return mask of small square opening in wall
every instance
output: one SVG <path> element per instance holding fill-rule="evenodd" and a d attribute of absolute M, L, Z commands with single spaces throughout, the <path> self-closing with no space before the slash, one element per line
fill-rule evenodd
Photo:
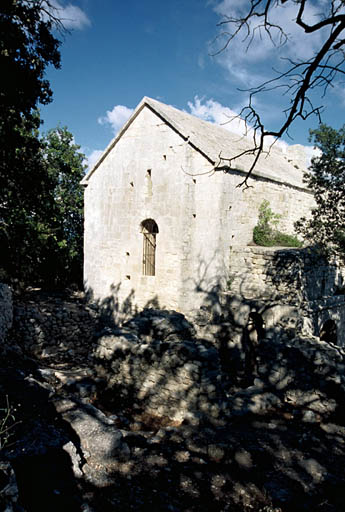
<path fill-rule="evenodd" d="M 134 187 L 134 183 L 132 180 L 130 183 L 131 188 L 132 187 Z"/>
<path fill-rule="evenodd" d="M 127 250 L 126 255 L 126 256 L 130 256 L 130 254 Z"/>
<path fill-rule="evenodd" d="M 165 161 L 166 159 L 166 155 L 164 153 L 163 158 Z"/>
<path fill-rule="evenodd" d="M 193 214 L 193 218 L 196 218 L 196 214 L 194 212 Z"/>
<path fill-rule="evenodd" d="M 131 279 L 131 276 L 130 275 L 126 275 L 126 279 L 129 280 Z"/>
<path fill-rule="evenodd" d="M 148 169 L 147 172 L 147 174 L 150 178 L 151 176 L 151 169 Z"/>
<path fill-rule="evenodd" d="M 193 183 L 196 184 L 196 179 L 193 179 Z"/>

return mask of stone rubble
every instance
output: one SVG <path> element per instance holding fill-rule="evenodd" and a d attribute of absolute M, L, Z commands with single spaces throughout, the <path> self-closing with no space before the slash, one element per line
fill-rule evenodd
<path fill-rule="evenodd" d="M 83 332 L 79 331 L 78 346 L 74 347 L 76 333 L 62 350 L 58 349 L 55 338 L 45 340 L 41 348 L 51 344 L 55 350 L 53 359 L 46 358 L 44 350 L 32 351 L 24 335 L 15 339 L 24 348 L 21 359 L 11 359 L 0 351 L 4 362 L 0 372 L 0 397 L 8 393 L 11 404 L 17 404 L 15 414 L 20 422 L 13 431 L 17 441 L 1 450 L 0 483 L 0 509 L 9 512 L 37 512 L 41 510 L 77 512 L 102 512 L 113 510 L 201 511 L 306 512 L 313 509 L 322 512 L 342 512 L 345 498 L 343 472 L 345 457 L 345 349 L 310 336 L 284 336 L 264 337 L 256 344 L 253 365 L 247 367 L 253 372 L 251 382 L 244 384 L 231 344 L 232 328 L 231 319 L 212 329 L 214 339 L 197 337 L 195 327 L 178 312 L 151 309 L 137 315 L 123 326 L 101 328 L 90 312 L 87 337 L 82 348 Z M 45 298 L 55 308 L 53 316 L 66 304 Z M 4 347 L 15 343 L 10 330 Z M 68 350 L 74 350 L 76 363 L 72 365 Z M 42 301 L 38 301 L 41 313 L 47 314 Z M 18 317 L 27 325 L 29 314 Z M 30 304 L 28 309 L 37 311 L 37 306 Z"/>
<path fill-rule="evenodd" d="M 86 359 L 92 342 L 97 325 L 97 313 L 92 306 L 86 305 L 85 301 L 76 296 L 62 297 L 31 292 L 27 297 L 22 297 L 14 301 L 13 316 L 13 337 L 25 352 L 30 355 L 47 361 L 51 358 L 57 358 L 64 361 L 75 361 L 78 357 Z"/>
<path fill-rule="evenodd" d="M 114 330 L 108 329 L 98 338 L 95 353 L 97 375 L 106 382 L 106 392 L 115 394 L 120 399 L 131 403 L 146 413 L 168 417 L 173 421 L 182 421 L 188 417 L 191 421 L 197 421 L 198 415 L 205 415 L 216 420 L 220 416 L 221 384 L 221 374 L 219 354 L 215 347 L 208 342 L 195 339 L 182 339 L 187 335 L 191 336 L 193 332 L 192 327 L 181 314 L 149 310 L 139 315 L 121 329 Z"/>

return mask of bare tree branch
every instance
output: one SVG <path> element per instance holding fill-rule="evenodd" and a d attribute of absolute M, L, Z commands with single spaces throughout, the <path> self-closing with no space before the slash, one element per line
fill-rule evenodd
<path fill-rule="evenodd" d="M 229 26 L 234 28 L 233 32 L 224 32 L 220 35 L 226 39 L 222 47 L 216 54 L 221 52 L 230 47 L 234 40 L 244 33 L 244 37 L 241 42 L 246 44 L 246 51 L 252 45 L 257 33 L 265 32 L 273 46 L 281 46 L 291 39 L 284 28 L 283 21 L 280 26 L 272 20 L 275 9 L 284 4 L 289 3 L 296 6 L 296 14 L 295 23 L 304 30 L 307 46 L 309 34 L 316 33 L 320 34 L 320 45 L 309 60 L 301 61 L 295 61 L 290 58 L 281 59 L 288 67 L 282 71 L 273 70 L 277 75 L 254 88 L 245 90 L 249 93 L 248 105 L 243 108 L 239 115 L 247 122 L 251 124 L 253 132 L 253 146 L 245 151 L 227 158 L 221 157 L 222 166 L 226 160 L 229 166 L 244 155 L 252 155 L 253 159 L 247 175 L 242 184 L 246 184 L 265 148 L 265 140 L 272 137 L 277 140 L 287 133 L 291 126 L 297 118 L 304 120 L 315 114 L 321 122 L 322 105 L 314 105 L 308 94 L 313 90 L 321 88 L 320 97 L 324 97 L 337 75 L 344 75 L 345 55 L 344 51 L 345 41 L 344 35 L 345 27 L 345 6 L 343 0 L 334 0 L 324 3 L 325 11 L 319 14 L 319 20 L 311 25 L 306 19 L 306 8 L 311 5 L 311 0 L 249 0 L 246 14 L 238 17 L 228 16 L 220 22 L 220 26 Z M 281 112 L 286 116 L 277 130 L 270 130 L 266 128 L 253 104 L 253 100 L 256 95 L 279 89 L 283 89 L 283 95 L 290 97 L 290 106 Z"/>

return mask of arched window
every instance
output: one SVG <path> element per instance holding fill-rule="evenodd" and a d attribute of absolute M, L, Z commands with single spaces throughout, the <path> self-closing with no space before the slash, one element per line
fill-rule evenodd
<path fill-rule="evenodd" d="M 324 324 L 320 330 L 320 339 L 329 343 L 337 344 L 337 328 L 336 324 L 334 320 L 328 319 Z"/>
<path fill-rule="evenodd" d="M 155 265 L 156 243 L 156 236 L 159 231 L 156 222 L 152 219 L 145 219 L 141 224 L 141 230 L 143 234 L 143 275 L 154 276 L 155 274 Z"/>

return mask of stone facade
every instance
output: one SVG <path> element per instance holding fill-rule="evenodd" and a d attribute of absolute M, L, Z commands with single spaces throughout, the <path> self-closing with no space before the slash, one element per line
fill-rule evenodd
<path fill-rule="evenodd" d="M 259 206 L 264 199 L 268 200 L 273 210 L 282 215 L 281 230 L 292 233 L 294 221 L 310 210 L 313 199 L 302 183 L 303 163 L 297 147 L 294 154 L 287 155 L 277 148 L 261 159 L 248 187 L 237 188 L 243 180 L 249 167 L 249 157 L 244 157 L 232 169 L 219 160 L 219 156 L 234 155 L 248 146 L 248 141 L 221 128 L 145 97 L 131 118 L 107 149 L 96 165 L 83 180 L 85 187 L 85 286 L 91 297 L 101 305 L 112 303 L 114 313 L 123 316 L 146 306 L 174 309 L 185 312 L 200 309 L 210 291 L 225 287 L 228 280 L 229 247 L 246 245 L 251 242 L 253 228 L 257 222 Z M 155 246 L 155 275 L 146 275 L 143 266 L 145 232 L 143 222 L 153 219 L 157 232 L 152 236 Z"/>
<path fill-rule="evenodd" d="M 262 318 L 267 334 L 273 334 L 283 330 L 291 336 L 299 334 L 317 336 L 344 346 L 345 340 L 344 326 L 345 322 L 345 269 L 339 266 L 336 261 L 328 262 L 316 252 L 309 249 L 284 249 L 257 247 L 232 247 L 230 254 L 230 274 L 227 293 L 223 294 L 223 300 L 230 304 L 239 325 L 245 326 L 249 319 L 250 313 L 258 313 Z"/>

